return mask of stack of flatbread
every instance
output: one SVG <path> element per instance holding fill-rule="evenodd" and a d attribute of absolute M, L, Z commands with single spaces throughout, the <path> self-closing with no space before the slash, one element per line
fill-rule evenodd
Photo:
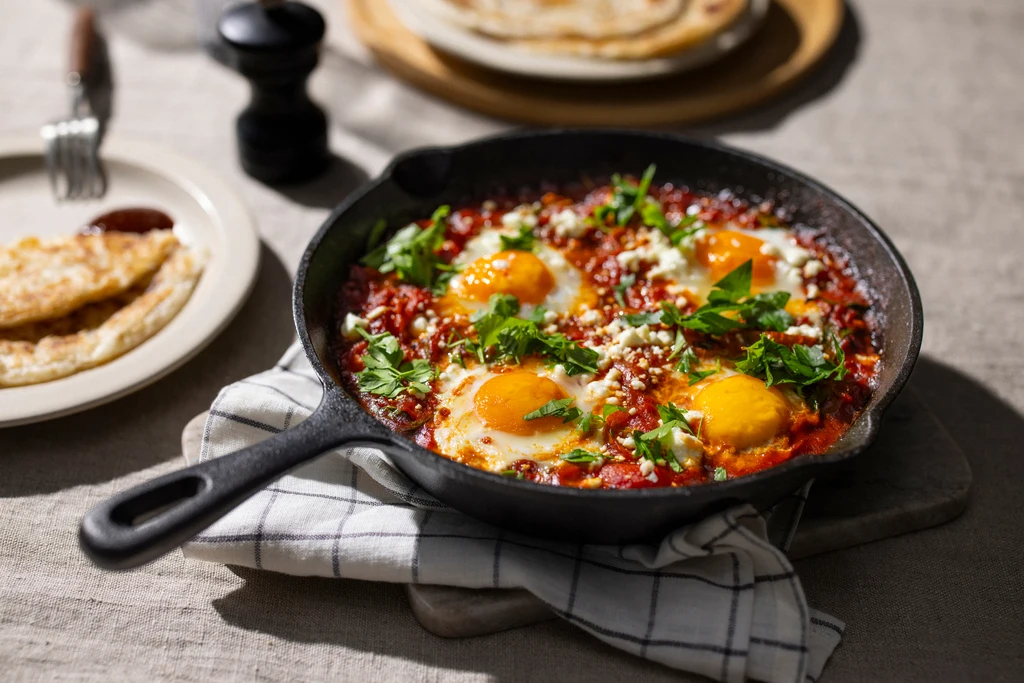
<path fill-rule="evenodd" d="M 0 250 L 0 388 L 48 382 L 103 364 L 143 343 L 168 323 L 189 299 L 204 266 L 204 255 L 179 243 L 171 230 L 156 230 L 141 234 L 112 232 L 76 235 L 43 240 L 30 236 Z"/>
<path fill-rule="evenodd" d="M 747 10 L 748 0 L 414 0 L 433 15 L 446 21 L 517 47 L 543 53 L 627 60 L 637 60 L 678 54 L 703 43 L 731 26 Z"/>

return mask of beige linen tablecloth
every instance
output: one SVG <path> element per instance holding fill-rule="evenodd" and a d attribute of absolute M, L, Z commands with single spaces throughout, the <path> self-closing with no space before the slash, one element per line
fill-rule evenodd
<path fill-rule="evenodd" d="M 454 142 L 503 129 L 507 124 L 460 111 L 395 82 L 371 64 L 349 35 L 337 3 L 320 3 L 330 21 L 329 44 L 312 90 L 331 112 L 331 147 L 343 159 L 314 184 L 278 192 L 242 176 L 234 158 L 232 119 L 248 98 L 246 84 L 187 45 L 189 0 L 136 2 L 108 26 L 118 85 L 114 132 L 170 145 L 228 176 L 257 214 L 266 246 L 258 288 L 237 319 L 205 352 L 169 378 L 114 404 L 50 423 L 0 431 L 0 678 L 8 680 L 269 680 L 333 678 L 372 681 L 441 680 L 680 680 L 677 672 L 617 652 L 565 623 L 554 622 L 480 639 L 446 642 L 418 628 L 397 585 L 289 577 L 187 562 L 178 553 L 130 574 L 106 574 L 91 567 L 77 550 L 76 528 L 81 513 L 112 492 L 181 466 L 178 434 L 188 418 L 205 409 L 220 386 L 271 365 L 290 341 L 289 280 L 305 242 L 335 202 L 397 151 L 416 145 Z M 825 672 L 824 681 L 1021 680 L 1024 675 L 1024 572 L 1020 572 L 1024 422 L 1024 378 L 1020 339 L 1024 333 L 1024 128 L 1024 5 L 1018 0 L 861 0 L 854 3 L 840 44 L 820 71 L 797 92 L 750 114 L 687 132 L 720 136 L 730 143 L 764 153 L 820 178 L 861 206 L 889 232 L 919 278 L 926 311 L 925 355 L 913 380 L 971 458 L 975 479 L 974 500 L 963 517 L 944 527 L 803 561 L 797 565 L 811 603 L 847 622 L 846 638 Z M 67 106 L 61 81 L 68 6 L 54 0 L 0 1 L 0 134 L 31 132 Z M 145 20 L 145 11 L 163 13 L 158 24 Z"/>

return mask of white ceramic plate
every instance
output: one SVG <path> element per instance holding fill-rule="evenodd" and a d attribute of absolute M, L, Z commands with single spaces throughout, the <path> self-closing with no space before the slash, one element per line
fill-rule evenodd
<path fill-rule="evenodd" d="M 88 221 L 112 209 L 142 206 L 160 209 L 175 220 L 174 231 L 182 243 L 206 249 L 209 258 L 203 274 L 189 301 L 172 321 L 146 342 L 107 364 L 59 380 L 24 387 L 0 388 L 0 428 L 67 415 L 116 399 L 157 380 L 184 363 L 211 341 L 237 313 L 254 283 L 259 263 L 259 239 L 253 219 L 239 195 L 220 178 L 195 162 L 155 145 L 111 138 L 104 141 L 101 151 L 109 181 L 108 191 L 103 199 L 57 203 L 52 197 L 42 158 L 42 142 L 38 137 L 0 138 L 0 242 L 7 243 L 26 235 L 49 236 L 73 233 Z"/>
<path fill-rule="evenodd" d="M 642 80 L 691 70 L 719 59 L 739 46 L 759 28 L 767 13 L 771 0 L 750 0 L 746 11 L 729 28 L 705 42 L 677 55 L 640 60 L 618 60 L 542 54 L 512 47 L 502 42 L 450 23 L 432 14 L 416 0 L 388 0 L 393 11 L 407 27 L 436 48 L 448 52 L 468 61 L 503 72 L 544 79 L 585 82 Z"/>

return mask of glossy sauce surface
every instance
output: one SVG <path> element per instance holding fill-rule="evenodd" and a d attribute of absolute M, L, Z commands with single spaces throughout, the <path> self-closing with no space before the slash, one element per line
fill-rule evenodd
<path fill-rule="evenodd" d="M 131 207 L 115 210 L 105 213 L 91 220 L 80 232 L 84 234 L 96 234 L 109 231 L 127 233 L 144 233 L 154 230 L 172 229 L 174 225 L 173 219 L 165 213 L 156 209 L 141 207 Z"/>

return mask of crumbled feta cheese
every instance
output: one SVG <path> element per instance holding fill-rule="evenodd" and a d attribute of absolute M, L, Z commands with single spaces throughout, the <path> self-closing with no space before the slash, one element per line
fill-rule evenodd
<path fill-rule="evenodd" d="M 645 459 L 641 461 L 639 469 L 641 474 L 645 477 L 650 476 L 655 470 L 655 465 L 651 460 Z"/>
<path fill-rule="evenodd" d="M 822 333 L 820 329 L 814 326 L 803 324 L 805 325 L 791 326 L 785 330 L 785 334 L 790 335 L 812 337 L 812 338 L 821 339 Z"/>
<path fill-rule="evenodd" d="M 635 442 L 632 436 L 627 436 L 623 437 L 618 437 L 617 441 L 623 446 L 630 449 L 635 448 Z"/>
<path fill-rule="evenodd" d="M 506 228 L 518 230 L 522 227 L 533 228 L 537 226 L 537 218 L 532 207 L 522 205 L 502 216 L 502 225 Z"/>
<path fill-rule="evenodd" d="M 387 307 L 382 305 L 375 308 L 370 311 L 366 316 L 366 320 L 371 321 L 375 320 L 380 317 L 387 313 L 388 309 Z"/>
<path fill-rule="evenodd" d="M 626 250 L 616 255 L 616 259 L 621 267 L 631 272 L 637 272 L 643 256 L 639 250 Z"/>
<path fill-rule="evenodd" d="M 544 312 L 543 321 L 545 325 L 550 325 L 556 322 L 558 318 L 558 314 L 553 311 L 548 310 Z"/>
<path fill-rule="evenodd" d="M 679 280 L 687 276 L 689 272 L 689 264 L 680 251 L 672 246 L 658 251 L 657 256 L 657 264 L 648 271 L 647 277 L 651 279 L 662 277 L 669 279 Z"/>
<path fill-rule="evenodd" d="M 544 333 L 551 335 L 556 334 L 558 331 L 557 325 L 551 324 L 544 328 Z"/>
<path fill-rule="evenodd" d="M 629 407 L 628 413 L 629 415 L 634 416 L 636 415 L 638 411 L 635 407 L 631 407 L 630 409 Z"/>
<path fill-rule="evenodd" d="M 703 414 L 699 411 L 693 410 L 688 410 L 684 412 L 684 416 L 687 421 L 691 422 L 695 420 L 699 420 L 703 418 Z"/>
<path fill-rule="evenodd" d="M 701 207 L 697 204 L 692 204 L 686 208 L 686 215 L 689 216 L 698 215 L 696 214 L 700 213 Z"/>
<path fill-rule="evenodd" d="M 772 257 L 776 257 L 781 255 L 779 248 L 775 245 L 768 242 L 764 242 L 759 248 L 759 252 L 764 255 Z"/>
<path fill-rule="evenodd" d="M 603 315 L 599 310 L 593 309 L 589 309 L 582 314 L 579 318 L 579 324 L 586 326 L 592 326 L 603 322 Z"/>
<path fill-rule="evenodd" d="M 422 316 L 418 316 L 411 322 L 411 331 L 418 336 L 422 336 L 427 331 L 428 325 L 428 321 L 426 317 Z"/>
<path fill-rule="evenodd" d="M 617 368 L 612 368 L 606 375 L 605 379 L 612 382 L 615 382 L 621 378 L 621 371 Z"/>
<path fill-rule="evenodd" d="M 671 332 L 664 330 L 660 330 L 651 335 L 651 339 L 652 343 L 661 346 L 671 346 L 674 342 L 674 338 Z"/>
<path fill-rule="evenodd" d="M 819 287 L 816 284 L 812 283 L 807 285 L 806 290 L 806 298 L 809 300 L 814 299 L 818 297 L 820 293 Z"/>
<path fill-rule="evenodd" d="M 810 278 L 814 277 L 825 270 L 825 265 L 820 260 L 814 259 L 806 262 L 803 267 L 803 277 Z"/>
<path fill-rule="evenodd" d="M 793 245 L 784 247 L 781 250 L 784 260 L 790 265 L 796 267 L 800 267 L 806 264 L 811 259 L 811 252 L 801 247 Z"/>
<path fill-rule="evenodd" d="M 800 268 L 787 268 L 785 272 L 785 278 L 787 282 L 794 286 L 798 286 L 803 284 L 803 278 Z"/>
<path fill-rule="evenodd" d="M 568 208 L 552 215 L 549 222 L 554 228 L 556 235 L 563 237 L 578 237 L 582 235 L 587 231 L 588 227 L 582 218 L 575 213 L 576 212 Z"/>
<path fill-rule="evenodd" d="M 614 388 L 611 382 L 606 379 L 594 381 L 587 384 L 585 389 L 587 401 L 597 401 L 609 397 L 613 392 Z"/>
<path fill-rule="evenodd" d="M 551 378 L 557 381 L 563 381 L 568 380 L 569 376 L 564 366 L 560 364 L 556 364 L 552 369 L 551 374 Z"/>
<path fill-rule="evenodd" d="M 360 336 L 356 328 L 366 329 L 369 325 L 367 320 L 350 312 L 345 315 L 342 327 L 342 336 L 346 339 L 352 341 L 359 339 Z"/>
<path fill-rule="evenodd" d="M 673 427 L 670 434 L 671 442 L 670 440 L 669 448 L 678 461 L 683 461 L 691 458 L 695 459 L 700 457 L 703 453 L 703 443 L 690 434 L 685 432 L 680 427 Z"/>
<path fill-rule="evenodd" d="M 631 381 L 630 386 L 631 388 L 637 391 L 642 391 L 646 389 L 646 386 L 644 382 L 636 378 Z"/>

